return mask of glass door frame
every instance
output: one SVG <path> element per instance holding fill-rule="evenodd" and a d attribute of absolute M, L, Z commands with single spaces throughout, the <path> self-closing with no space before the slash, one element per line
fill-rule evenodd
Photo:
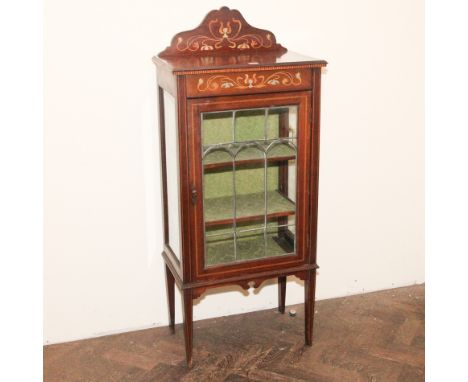
<path fill-rule="evenodd" d="M 254 95 L 242 95 L 211 98 L 200 98 L 187 100 L 189 153 L 189 174 L 191 198 L 190 209 L 190 221 L 193 229 L 190 241 L 190 253 L 192 280 L 202 279 L 230 275 L 235 276 L 236 273 L 250 273 L 281 268 L 298 266 L 305 263 L 308 254 L 309 226 L 309 213 L 311 205 L 310 188 L 311 170 L 311 107 L 312 93 L 308 91 Z M 269 257 L 246 261 L 205 267 L 205 247 L 203 197 L 203 178 L 201 113 L 241 109 L 249 109 L 275 107 L 284 107 L 286 106 L 297 106 L 297 155 L 296 164 L 297 168 L 296 189 L 296 253 L 292 255 Z"/>

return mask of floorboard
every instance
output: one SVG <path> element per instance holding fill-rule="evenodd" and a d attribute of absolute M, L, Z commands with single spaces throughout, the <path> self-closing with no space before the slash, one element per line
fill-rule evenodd
<path fill-rule="evenodd" d="M 424 381 L 424 285 L 414 286 L 317 302 L 314 329 L 314 343 L 312 347 L 304 346 L 303 305 L 287 306 L 286 311 L 297 309 L 296 318 L 270 310 L 200 321 L 194 323 L 194 364 L 190 371 L 185 365 L 182 327 L 177 324 L 175 335 L 171 335 L 168 328 L 157 328 L 67 343 L 44 346 L 44 382 L 128 382 L 220 381 L 231 382 L 258 381 L 374 382 L 413 382 Z"/>

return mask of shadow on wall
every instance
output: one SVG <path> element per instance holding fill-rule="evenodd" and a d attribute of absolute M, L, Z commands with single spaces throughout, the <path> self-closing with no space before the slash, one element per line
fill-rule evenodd
<path fill-rule="evenodd" d="M 198 305 L 204 298 L 210 295 L 214 295 L 221 294 L 228 292 L 239 292 L 245 296 L 249 296 L 251 288 L 247 291 L 238 285 L 228 285 L 226 286 L 222 286 L 215 288 L 209 288 L 202 294 L 203 295 L 192 301 L 194 306 Z M 261 283 L 259 287 L 253 289 L 253 294 L 258 295 L 264 287 L 272 285 L 277 285 L 277 279 L 268 279 Z M 305 282 L 294 276 L 288 276 L 287 279 L 288 282 L 293 282 L 303 287 Z"/>

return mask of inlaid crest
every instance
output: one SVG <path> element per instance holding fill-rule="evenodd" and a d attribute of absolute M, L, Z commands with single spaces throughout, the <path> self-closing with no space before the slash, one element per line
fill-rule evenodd
<path fill-rule="evenodd" d="M 159 54 L 160 57 L 174 56 L 198 53 L 204 54 L 233 53 L 244 52 L 285 52 L 286 48 L 277 43 L 274 34 L 269 31 L 253 27 L 247 23 L 239 11 L 225 7 L 220 8 L 222 9 L 210 11 L 200 25 L 195 29 L 178 33 L 173 38 L 169 47 Z"/>

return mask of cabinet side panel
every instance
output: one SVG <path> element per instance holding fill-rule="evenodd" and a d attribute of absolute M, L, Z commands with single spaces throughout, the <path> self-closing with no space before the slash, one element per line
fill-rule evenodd
<path fill-rule="evenodd" d="M 166 244 L 169 246 L 173 253 L 180 262 L 181 258 L 181 234 L 180 203 L 179 165 L 179 148 L 177 124 L 176 102 L 173 96 L 164 90 L 163 92 L 164 116 L 165 129 L 164 127 L 166 157 L 165 164 L 166 169 L 167 207 L 167 233 L 165 233 Z"/>
<path fill-rule="evenodd" d="M 168 242 L 168 220 L 167 197 L 167 175 L 166 160 L 165 127 L 164 104 L 164 91 L 162 87 L 158 85 L 158 104 L 159 126 L 160 159 L 161 179 L 161 190 L 162 196 L 161 201 L 163 224 L 163 230 L 164 244 L 166 245 Z"/>

